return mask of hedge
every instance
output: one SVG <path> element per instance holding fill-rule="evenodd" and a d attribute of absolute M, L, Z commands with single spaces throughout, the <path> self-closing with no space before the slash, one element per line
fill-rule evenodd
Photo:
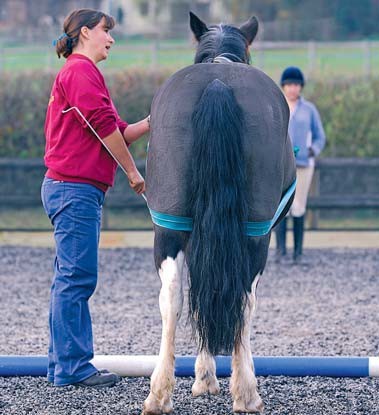
<path fill-rule="evenodd" d="M 379 99 L 379 79 L 370 80 L 329 80 L 325 82 L 309 82 L 304 91 L 304 96 L 315 103 L 321 114 L 327 137 L 327 146 L 322 155 L 337 157 L 379 157 Z M 30 72 L 16 75 L 6 74 L 0 75 L 0 157 L 43 157 L 44 139 L 43 127 L 46 108 L 54 75 L 53 73 Z M 170 74 L 165 71 L 130 70 L 110 73 L 106 76 L 107 83 L 116 106 L 122 118 L 132 123 L 144 117 L 149 113 L 152 97 L 157 89 Z M 146 137 L 131 146 L 134 157 L 145 157 Z"/>
<path fill-rule="evenodd" d="M 327 138 L 327 146 L 322 156 L 341 157 L 379 157 L 379 78 L 371 80 L 353 80 L 333 81 L 312 83 L 304 89 L 305 96 L 317 105 L 323 122 Z"/>

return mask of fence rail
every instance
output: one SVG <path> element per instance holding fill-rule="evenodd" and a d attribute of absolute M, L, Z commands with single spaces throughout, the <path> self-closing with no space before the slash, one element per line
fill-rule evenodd
<path fill-rule="evenodd" d="M 319 229 L 320 213 L 333 209 L 340 211 L 369 209 L 379 212 L 379 158 L 365 159 L 345 158 L 341 159 L 329 158 L 318 159 L 307 208 L 311 211 L 309 224 L 312 229 Z M 0 213 L 5 211 L 4 215 L 25 211 L 31 208 L 38 208 L 42 210 L 40 198 L 40 185 L 45 172 L 45 168 L 42 160 L 0 159 L 0 174 L 2 178 L 0 185 Z M 143 229 L 151 229 L 146 205 L 143 199 L 130 189 L 125 176 L 119 168 L 115 186 L 108 191 L 103 211 L 103 229 L 111 230 L 124 229 L 141 229 L 140 223 L 136 225 L 112 225 L 109 220 L 109 214 L 114 209 L 129 209 L 143 214 Z M 0 222 L 0 230 L 29 230 L 22 223 L 10 226 L 5 219 Z M 137 162 L 138 169 L 144 174 L 145 164 L 142 160 Z M 37 224 L 32 226 L 33 230 L 42 230 L 47 228 Z"/>

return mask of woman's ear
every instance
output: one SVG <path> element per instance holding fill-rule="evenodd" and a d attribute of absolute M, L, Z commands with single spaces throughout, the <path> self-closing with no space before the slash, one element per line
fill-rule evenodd
<path fill-rule="evenodd" d="M 86 26 L 82 26 L 80 32 L 81 35 L 86 39 L 90 38 L 89 37 L 89 28 Z"/>

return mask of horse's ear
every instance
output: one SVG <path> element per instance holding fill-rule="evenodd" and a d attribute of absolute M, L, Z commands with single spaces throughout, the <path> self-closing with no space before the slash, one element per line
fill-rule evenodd
<path fill-rule="evenodd" d="M 251 44 L 255 37 L 257 33 L 259 24 L 257 18 L 253 15 L 248 21 L 241 25 L 240 30 L 248 41 L 248 44 Z"/>
<path fill-rule="evenodd" d="M 190 25 L 191 29 L 194 34 L 197 41 L 199 41 L 202 35 L 208 31 L 209 30 L 204 22 L 199 19 L 194 13 L 190 12 L 189 11 L 190 17 Z"/>

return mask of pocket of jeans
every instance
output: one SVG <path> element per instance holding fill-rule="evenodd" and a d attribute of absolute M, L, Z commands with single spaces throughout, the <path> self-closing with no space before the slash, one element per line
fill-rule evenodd
<path fill-rule="evenodd" d="M 55 184 L 53 179 L 48 179 L 43 182 L 41 189 L 41 198 L 44 209 L 46 213 L 51 221 L 53 217 L 61 208 L 64 192 L 64 183 Z"/>

